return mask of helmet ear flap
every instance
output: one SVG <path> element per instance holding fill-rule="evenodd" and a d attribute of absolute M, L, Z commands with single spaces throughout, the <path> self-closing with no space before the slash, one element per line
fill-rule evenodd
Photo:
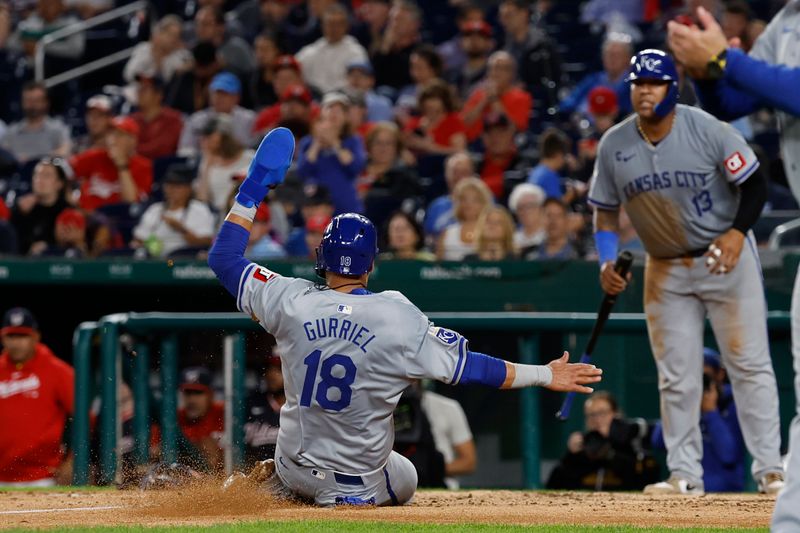
<path fill-rule="evenodd" d="M 666 94 L 662 101 L 655 107 L 654 111 L 656 115 L 663 118 L 670 113 L 678 102 L 679 96 L 678 84 L 677 81 L 672 81 Z"/>
<path fill-rule="evenodd" d="M 315 271 L 316 275 L 324 280 L 326 278 L 325 273 L 327 269 L 322 248 L 322 243 L 315 250 L 316 256 L 316 260 Z"/>

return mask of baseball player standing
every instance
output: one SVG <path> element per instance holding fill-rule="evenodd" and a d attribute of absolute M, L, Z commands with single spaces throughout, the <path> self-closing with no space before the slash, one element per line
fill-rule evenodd
<path fill-rule="evenodd" d="M 784 8 L 775 16 L 755 43 L 749 55 L 738 49 L 730 46 L 720 26 L 706 10 L 699 8 L 697 14 L 703 28 L 692 28 L 669 23 L 669 39 L 678 59 L 704 81 L 697 83 L 698 93 L 705 108 L 717 116 L 731 120 L 749 114 L 762 107 L 771 107 L 777 110 L 781 129 L 782 158 L 789 184 L 796 198 L 800 199 L 800 101 L 797 97 L 797 89 L 800 85 L 800 48 L 797 43 L 800 32 L 800 0 L 789 0 Z M 795 282 L 791 308 L 792 324 L 792 346 L 795 375 L 795 390 L 798 414 L 791 425 L 789 463 L 785 490 L 778 496 L 772 526 L 774 533 L 791 533 L 800 530 L 800 419 L 800 275 Z"/>
<path fill-rule="evenodd" d="M 393 437 L 392 413 L 404 389 L 414 380 L 429 378 L 452 384 L 479 383 L 500 388 L 518 388 L 538 385 L 561 391 L 591 392 L 585 385 L 601 380 L 601 371 L 590 365 L 568 364 L 568 353 L 545 366 L 514 364 L 469 350 L 465 339 L 456 332 L 434 326 L 405 296 L 393 290 L 374 294 L 366 289 L 377 251 L 376 229 L 366 217 L 350 213 L 336 216 L 326 229 L 317 253 L 317 272 L 325 281 L 319 283 L 283 277 L 243 258 L 256 209 L 270 188 L 280 184 L 292 159 L 294 140 L 290 130 L 280 127 L 266 135 L 236 196 L 236 201 L 221 228 L 209 257 L 209 264 L 225 288 L 236 298 L 238 308 L 260 322 L 276 338 L 283 370 L 286 402 L 283 406 L 274 462 L 264 462 L 255 474 L 270 474 L 270 484 L 278 483 L 293 494 L 321 505 L 354 504 L 398 505 L 408 502 L 416 491 L 417 475 L 410 461 L 392 451 Z"/>
<path fill-rule="evenodd" d="M 602 136 L 588 200 L 595 206 L 595 235 L 601 263 L 600 286 L 612 295 L 625 289 L 626 281 L 611 268 L 617 254 L 619 209 L 623 204 L 647 252 L 645 273 L 644 304 L 650 341 L 658 370 L 669 479 L 646 487 L 645 493 L 703 495 L 700 419 L 704 319 L 708 316 L 732 382 L 735 397 L 746 399 L 738 413 L 747 447 L 753 457 L 752 471 L 761 492 L 777 492 L 782 485 L 777 389 L 768 349 L 765 301 L 759 262 L 750 228 L 757 221 L 766 198 L 766 183 L 752 150 L 734 129 L 701 110 L 678 104 L 678 76 L 672 58 L 660 50 L 643 50 L 632 59 L 629 79 L 634 114 Z"/>

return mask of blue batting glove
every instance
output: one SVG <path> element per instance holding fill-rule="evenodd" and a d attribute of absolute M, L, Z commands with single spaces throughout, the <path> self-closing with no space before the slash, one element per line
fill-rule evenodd
<path fill-rule="evenodd" d="M 269 189 L 282 183 L 291 164 L 295 145 L 294 137 L 290 130 L 282 126 L 269 132 L 262 140 L 251 163 L 246 177 L 242 183 L 236 196 L 236 202 L 246 207 L 257 207 L 268 193 Z"/>

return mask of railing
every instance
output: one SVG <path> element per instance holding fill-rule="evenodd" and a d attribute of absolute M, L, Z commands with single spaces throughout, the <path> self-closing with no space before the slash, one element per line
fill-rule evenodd
<path fill-rule="evenodd" d="M 176 415 L 178 352 L 177 332 L 204 329 L 218 329 L 225 332 L 224 359 L 226 418 L 224 442 L 227 472 L 238 465 L 243 457 L 244 385 L 246 347 L 243 332 L 261 328 L 243 313 L 131 313 L 106 316 L 96 322 L 82 324 L 76 331 L 74 360 L 76 385 L 75 417 L 73 439 L 75 457 L 73 482 L 80 485 L 88 482 L 89 460 L 89 409 L 92 388 L 91 349 L 93 337 L 99 332 L 101 351 L 101 386 L 99 481 L 107 484 L 114 480 L 119 460 L 118 444 L 121 428 L 117 401 L 121 371 L 120 334 L 128 333 L 134 336 L 134 354 L 131 371 L 131 386 L 134 396 L 134 436 L 136 461 L 141 464 L 148 461 L 149 427 L 149 386 L 150 353 L 147 339 L 156 334 L 160 337 L 161 412 L 163 460 L 175 460 L 178 429 Z M 539 355 L 539 338 L 543 332 L 560 332 L 578 340 L 572 343 L 578 346 L 594 325 L 596 317 L 594 313 L 501 313 L 430 313 L 429 317 L 439 325 L 466 332 L 477 330 L 515 333 L 519 339 L 519 361 L 528 364 L 546 363 Z M 543 439 L 538 389 L 528 388 L 520 391 L 520 426 L 523 474 L 523 485 L 527 488 L 540 487 L 540 462 Z M 611 315 L 605 327 L 604 337 L 615 337 L 615 359 L 621 359 L 627 338 L 646 338 L 645 317 L 638 313 L 619 313 Z M 785 312 L 770 312 L 768 318 L 770 334 L 789 332 L 789 314 Z M 624 372 L 614 376 L 607 374 L 605 378 L 612 388 L 624 389 Z"/>
<path fill-rule="evenodd" d="M 781 242 L 787 234 L 796 231 L 800 228 L 800 219 L 796 219 L 779 225 L 774 229 L 770 235 L 768 243 L 768 249 L 773 250 L 779 250 L 781 247 Z"/>
<path fill-rule="evenodd" d="M 45 80 L 44 64 L 47 46 L 59 40 L 82 32 L 86 30 L 123 17 L 147 8 L 148 2 L 144 0 L 139 0 L 132 3 L 109 11 L 84 21 L 69 25 L 46 35 L 37 43 L 35 54 L 35 78 L 37 82 L 44 82 L 47 88 L 51 88 L 57 85 L 67 82 L 126 59 L 132 55 L 134 47 L 129 48 L 119 51 L 56 75 Z"/>

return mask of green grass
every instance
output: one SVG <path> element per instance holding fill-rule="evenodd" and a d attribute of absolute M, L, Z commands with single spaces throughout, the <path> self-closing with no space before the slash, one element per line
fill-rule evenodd
<path fill-rule="evenodd" d="M 355 522 L 328 520 L 316 520 L 312 521 L 298 521 L 270 522 L 264 521 L 208 526 L 183 526 L 155 527 L 133 526 L 70 527 L 37 530 L 51 533 L 74 533 L 81 531 L 96 533 L 193 533 L 199 531 L 210 533 L 288 533 L 309 531 L 338 533 L 342 532 L 371 533 L 377 531 L 396 533 L 411 533 L 422 532 L 445 533 L 472 532 L 494 532 L 575 533 L 674 533 L 678 531 L 696 533 L 768 533 L 768 528 L 683 528 L 679 529 L 660 527 L 641 528 L 630 526 L 572 526 L 568 525 L 548 526 L 455 525 L 407 524 L 380 522 Z M 11 529 L 6 531 L 22 533 L 32 531 L 29 529 Z"/>

